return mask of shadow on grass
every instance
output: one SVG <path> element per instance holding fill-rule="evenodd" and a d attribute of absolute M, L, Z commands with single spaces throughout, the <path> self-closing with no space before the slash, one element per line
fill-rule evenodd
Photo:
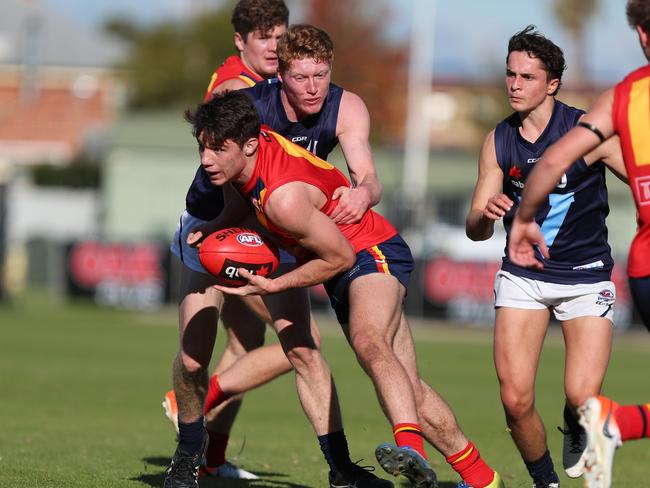
<path fill-rule="evenodd" d="M 200 488 L 213 488 L 217 487 L 232 488 L 314 488 L 308 485 L 298 484 L 287 480 L 279 479 L 288 477 L 288 474 L 266 471 L 262 471 L 256 470 L 255 473 L 261 478 L 256 480 L 244 480 L 228 478 L 200 478 Z M 170 458 L 166 457 L 149 457 L 141 459 L 145 463 L 143 472 L 128 479 L 135 481 L 154 487 L 162 487 L 164 479 L 164 470 L 158 471 L 159 467 L 166 468 L 170 462 Z M 150 472 L 148 468 L 154 468 Z"/>
<path fill-rule="evenodd" d="M 214 488 L 218 487 L 229 488 L 314 488 L 309 485 L 298 484 L 279 478 L 286 478 L 288 474 L 266 471 L 255 470 L 255 473 L 261 478 L 256 480 L 246 480 L 222 478 L 200 478 L 200 488 Z M 164 469 L 159 472 L 149 472 L 147 467 L 160 467 L 167 468 L 171 458 L 159 456 L 157 457 L 149 457 L 141 459 L 145 464 L 144 471 L 137 476 L 130 478 L 131 481 L 138 481 L 149 486 L 156 487 L 162 487 L 164 476 Z M 457 488 L 457 483 L 450 481 L 438 481 L 438 488 Z M 394 479 L 395 486 L 401 488 L 409 488 L 411 485 L 404 479 L 398 480 Z"/>

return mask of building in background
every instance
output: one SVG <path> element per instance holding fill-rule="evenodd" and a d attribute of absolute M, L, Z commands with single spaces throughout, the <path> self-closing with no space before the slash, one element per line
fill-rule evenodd
<path fill-rule="evenodd" d="M 54 186 L 42 187 L 35 185 L 32 176 L 34 166 L 55 166 L 60 168 L 80 160 L 101 160 L 107 148 L 107 132 L 121 106 L 124 90 L 112 66 L 124 55 L 124 47 L 97 33 L 86 31 L 58 15 L 56 11 L 45 9 L 38 1 L 4 0 L 0 17 L 0 165 L 2 174 L 0 199 L 0 263 L 6 257 L 6 264 L 3 268 L 3 289 L 21 288 L 27 270 L 25 244 L 30 240 L 39 238 L 62 241 L 96 233 L 100 207 L 96 189 L 73 190 Z M 43 273 L 42 269 L 34 266 L 32 270 Z"/>

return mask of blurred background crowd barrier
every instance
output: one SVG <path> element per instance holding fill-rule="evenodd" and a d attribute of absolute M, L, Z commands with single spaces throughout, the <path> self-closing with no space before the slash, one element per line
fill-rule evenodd
<path fill-rule="evenodd" d="M 199 102 L 215 67 L 234 51 L 229 20 L 233 2 L 202 0 L 173 0 L 180 6 L 175 15 L 143 21 L 126 9 L 84 26 L 64 0 L 4 0 L 0 24 L 0 297 L 6 302 L 32 288 L 47 288 L 55 298 L 91 297 L 98 305 L 152 310 L 175 301 L 178 269 L 167 248 L 184 204 L 185 193 L 198 164 L 195 143 L 182 117 L 183 109 Z M 481 15 L 458 18 L 463 3 L 420 0 L 288 1 L 292 22 L 310 22 L 328 31 L 335 42 L 334 82 L 361 95 L 371 112 L 373 152 L 385 193 L 378 209 L 395 223 L 411 246 L 418 264 L 405 304 L 409 314 L 486 325 L 492 321 L 492 281 L 502 256 L 505 239 L 501 226 L 489 241 L 475 244 L 464 236 L 464 220 L 476 179 L 478 150 L 487 132 L 509 112 L 502 85 L 506 45 L 509 36 L 532 22 L 566 49 L 569 68 L 559 99 L 586 109 L 599 91 L 614 78 L 640 62 L 619 57 L 615 70 L 602 59 L 609 52 L 637 52 L 632 34 L 587 54 L 583 45 L 591 39 L 601 40 L 593 31 L 615 11 L 619 31 L 627 28 L 619 2 L 607 0 L 562 0 L 530 4 L 543 17 L 522 18 L 517 2 L 503 0 L 503 13 L 491 32 Z M 625 327 L 634 321 L 624 275 L 626 251 L 635 229 L 634 208 L 626 186 L 608 177 L 611 213 L 608 223 L 611 243 L 618 264 L 613 275 L 618 287 L 617 322 Z M 474 40 L 489 49 L 464 59 L 459 39 Z M 320 286 L 312 291 L 314 306 L 327 309 L 326 298 Z M 341 154 L 334 153 L 331 161 L 344 169 Z M 463 22 L 463 33 L 449 27 Z"/>

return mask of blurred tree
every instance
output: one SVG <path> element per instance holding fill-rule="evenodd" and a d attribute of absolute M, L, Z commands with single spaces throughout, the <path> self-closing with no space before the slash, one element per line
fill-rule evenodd
<path fill-rule="evenodd" d="M 136 43 L 140 34 L 140 30 L 137 25 L 127 18 L 119 17 L 113 17 L 104 22 L 103 29 L 106 33 L 126 42 L 132 43 Z"/>
<path fill-rule="evenodd" d="M 569 77 L 579 82 L 584 82 L 587 78 L 586 62 L 587 54 L 585 39 L 586 27 L 591 18 L 593 18 L 597 12 L 599 7 L 599 0 L 555 0 L 554 12 L 559 22 L 568 32 L 572 40 L 574 48 L 574 54 L 569 72 Z"/>
<path fill-rule="evenodd" d="M 127 19 L 112 19 L 104 25 L 104 30 L 108 33 L 130 43 L 131 48 L 126 60 L 120 67 L 124 70 L 129 88 L 129 108 L 160 108 L 176 106 L 192 105 L 201 100 L 214 69 L 230 55 L 235 53 L 232 30 L 230 19 L 232 4 L 228 3 L 217 11 L 206 11 L 184 23 L 165 22 L 148 29 L 141 28 Z"/>
<path fill-rule="evenodd" d="M 386 32 L 391 20 L 391 13 L 385 6 L 375 0 L 348 0 L 344 2 L 333 2 L 329 0 L 309 0 L 305 21 L 325 30 L 331 37 L 334 43 L 334 56 L 333 81 L 344 88 L 356 93 L 363 98 L 370 112 L 372 125 L 372 138 L 387 144 L 401 144 L 404 128 L 406 104 L 406 85 L 407 81 L 406 64 L 408 53 L 405 45 L 397 45 L 386 38 Z"/>

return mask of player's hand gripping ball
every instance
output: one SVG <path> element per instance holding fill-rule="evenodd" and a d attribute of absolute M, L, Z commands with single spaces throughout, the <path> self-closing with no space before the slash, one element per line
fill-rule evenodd
<path fill-rule="evenodd" d="M 208 272 L 217 278 L 218 284 L 226 286 L 242 286 L 247 284 L 247 280 L 239 276 L 238 269 L 243 268 L 256 275 L 267 276 L 276 270 L 279 264 L 279 254 L 277 248 L 271 243 L 264 240 L 258 233 L 246 228 L 226 228 L 218 231 L 206 237 L 202 242 L 199 248 L 199 258 L 202 265 Z"/>

